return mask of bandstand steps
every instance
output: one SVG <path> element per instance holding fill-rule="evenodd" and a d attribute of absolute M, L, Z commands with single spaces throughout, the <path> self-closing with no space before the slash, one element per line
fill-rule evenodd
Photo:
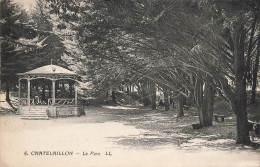
<path fill-rule="evenodd" d="M 31 108 L 29 111 L 29 112 L 22 116 L 22 119 L 37 120 L 48 120 L 49 118 L 46 112 L 46 108 Z"/>

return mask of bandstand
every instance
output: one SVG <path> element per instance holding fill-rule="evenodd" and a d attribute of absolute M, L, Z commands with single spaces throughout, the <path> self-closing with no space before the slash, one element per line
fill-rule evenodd
<path fill-rule="evenodd" d="M 78 75 L 75 73 L 62 67 L 55 65 L 46 65 L 30 71 L 23 73 L 18 73 L 19 79 L 19 101 L 18 114 L 22 114 L 22 119 L 48 119 L 49 117 L 70 116 L 79 116 L 81 108 L 78 103 L 77 86 L 77 81 Z"/>

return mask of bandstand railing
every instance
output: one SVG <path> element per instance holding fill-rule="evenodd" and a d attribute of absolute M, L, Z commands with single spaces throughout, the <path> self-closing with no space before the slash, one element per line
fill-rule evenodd
<path fill-rule="evenodd" d="M 19 104 L 23 106 L 29 105 L 28 104 L 28 98 L 20 98 L 20 100 Z M 35 104 L 34 99 L 30 99 L 30 105 L 34 105 Z"/>
<path fill-rule="evenodd" d="M 53 100 L 54 99 L 50 98 L 48 100 L 48 105 L 60 105 L 60 106 L 69 105 L 75 105 L 75 99 L 73 98 L 65 98 L 67 99 L 63 98 L 59 98 L 55 99 L 55 100 L 54 104 L 53 104 Z"/>
<path fill-rule="evenodd" d="M 73 98 L 58 98 L 56 99 L 55 100 L 54 106 L 55 105 L 63 106 L 66 105 L 75 105 L 75 99 Z M 28 104 L 28 98 L 20 98 L 19 104 L 23 106 L 29 105 Z M 30 99 L 30 105 L 44 104 L 44 103 L 37 103 L 37 99 L 35 103 L 35 99 Z M 51 98 L 49 98 L 47 103 L 48 105 L 52 105 L 53 103 L 53 99 Z M 46 102 L 45 104 L 46 105 Z"/>

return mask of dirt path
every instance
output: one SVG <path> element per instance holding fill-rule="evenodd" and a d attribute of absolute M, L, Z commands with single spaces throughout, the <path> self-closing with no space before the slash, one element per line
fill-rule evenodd
<path fill-rule="evenodd" d="M 99 166 L 203 166 L 243 166 L 247 167 L 260 166 L 260 154 L 259 150 L 254 150 L 250 148 L 234 145 L 235 128 L 233 118 L 229 117 L 224 123 L 218 123 L 214 122 L 214 126 L 195 131 L 191 129 L 191 124 L 196 123 L 198 119 L 195 113 L 191 111 L 183 118 L 175 119 L 175 113 L 170 112 L 152 111 L 145 109 L 140 109 L 124 107 L 107 107 L 100 108 L 86 108 L 86 116 L 76 117 L 61 118 L 46 120 L 21 120 L 19 115 L 8 115 L 0 116 L 0 151 L 0 166 L 20 167 L 21 166 L 27 167 L 31 166 L 35 167 L 40 166 L 56 167 Z"/>

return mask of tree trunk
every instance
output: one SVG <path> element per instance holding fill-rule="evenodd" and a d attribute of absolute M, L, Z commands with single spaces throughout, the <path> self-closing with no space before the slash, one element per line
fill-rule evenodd
<path fill-rule="evenodd" d="M 258 39 L 257 50 L 256 58 L 255 63 L 255 67 L 253 69 L 253 78 L 252 85 L 252 89 L 251 93 L 252 91 L 251 100 L 251 104 L 256 105 L 256 92 L 257 80 L 257 76 L 259 68 L 259 64 L 260 50 L 260 39 Z"/>
<path fill-rule="evenodd" d="M 208 84 L 210 83 L 205 83 L 205 88 L 203 92 L 203 82 L 199 79 L 197 79 L 194 92 L 197 106 L 198 107 L 199 119 L 201 127 L 213 126 L 212 125 L 213 108 L 214 102 L 214 89 Z M 210 77 L 207 78 L 210 79 Z"/>
<path fill-rule="evenodd" d="M 156 110 L 156 86 L 154 82 L 155 81 L 151 81 L 149 86 L 150 88 L 151 101 L 152 105 L 152 110 Z"/>
<path fill-rule="evenodd" d="M 245 71 L 246 71 L 244 59 L 244 49 L 245 35 L 245 31 L 243 27 L 243 25 L 240 25 L 237 30 L 235 34 L 234 45 L 234 52 L 235 82 L 235 94 L 233 108 L 237 118 L 236 117 L 237 135 L 237 139 L 236 143 L 238 144 L 242 144 L 249 145 L 251 142 L 249 136 L 248 121 L 247 114 L 246 109 L 247 111 L 247 103 L 246 82 L 246 75 Z"/>
<path fill-rule="evenodd" d="M 10 102 L 10 85 L 8 80 L 6 83 L 6 99 L 5 97 L 6 102 Z"/>
<path fill-rule="evenodd" d="M 195 86 L 194 95 L 196 104 L 198 108 L 199 119 L 201 127 L 204 127 L 202 126 L 204 121 L 202 120 L 204 120 L 203 115 L 204 117 L 203 113 L 205 110 L 203 108 L 203 83 L 200 79 L 196 79 Z"/>
<path fill-rule="evenodd" d="M 183 96 L 181 95 L 179 95 L 177 102 L 177 108 L 176 108 L 178 113 L 177 117 L 183 117 L 184 116 L 183 107 L 184 103 Z"/>
<path fill-rule="evenodd" d="M 138 92 L 141 96 L 141 102 L 142 102 L 144 106 L 149 106 L 151 103 L 151 101 L 149 97 L 148 85 L 146 82 L 142 84 L 139 85 L 141 86 L 138 86 Z"/>
<path fill-rule="evenodd" d="M 5 99 L 7 103 L 8 103 L 10 107 L 16 111 L 17 110 L 13 105 L 10 99 L 10 85 L 8 80 L 7 79 L 6 86 L 6 98 Z"/>
<path fill-rule="evenodd" d="M 174 99 L 172 98 L 172 94 L 170 94 L 170 100 L 169 98 L 170 104 L 170 106 L 171 104 L 174 109 Z"/>
<path fill-rule="evenodd" d="M 112 103 L 114 104 L 118 103 L 116 101 L 116 97 L 114 89 L 112 92 L 111 98 L 112 96 Z"/>
<path fill-rule="evenodd" d="M 202 127 L 212 126 L 213 109 L 214 101 L 214 89 L 207 83 L 205 83 L 204 97 L 202 107 L 201 106 L 199 113 L 200 111 L 200 123 Z"/>
<path fill-rule="evenodd" d="M 144 106 L 148 106 L 152 103 L 151 102 L 148 96 L 144 97 L 143 98 L 143 104 Z M 147 94 L 146 93 L 146 95 L 147 95 Z"/>
<path fill-rule="evenodd" d="M 148 83 L 146 83 L 148 82 L 144 83 L 142 88 L 143 94 L 143 100 L 144 106 L 148 106 L 152 103 L 149 96 L 150 96 L 149 91 Z"/>
<path fill-rule="evenodd" d="M 169 99 L 168 90 L 167 88 L 163 88 L 164 98 L 164 103 L 165 111 L 169 111 L 170 109 Z"/>

